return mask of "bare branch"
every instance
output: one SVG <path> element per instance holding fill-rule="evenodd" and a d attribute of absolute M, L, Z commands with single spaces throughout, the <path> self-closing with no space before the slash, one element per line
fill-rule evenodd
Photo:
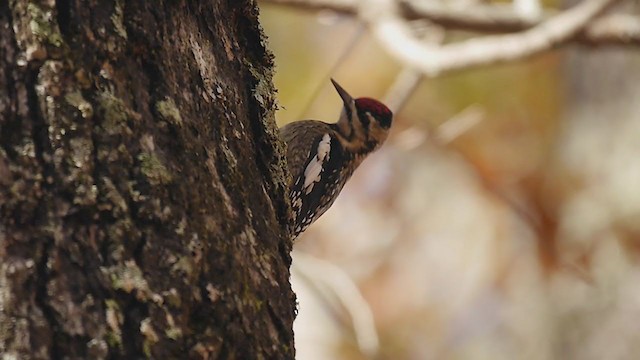
<path fill-rule="evenodd" d="M 261 0 L 261 2 L 294 7 L 307 10 L 328 10 L 349 15 L 357 15 L 358 0 L 322 0 L 318 1 L 314 0 Z"/>
<path fill-rule="evenodd" d="M 544 18 L 550 16 L 549 12 L 538 17 L 529 17 L 515 12 L 512 6 L 504 4 L 486 5 L 476 5 L 464 8 L 447 6 L 435 1 L 416 1 L 402 0 L 400 3 L 401 14 L 408 20 L 415 20 L 426 19 L 445 27 L 450 28 L 474 31 L 487 32 L 510 32 L 524 30 L 532 27 L 541 22 Z"/>
<path fill-rule="evenodd" d="M 405 63 L 431 76 L 462 69 L 515 60 L 525 58 L 550 49 L 571 39 L 591 20 L 617 0 L 588 0 L 547 20 L 528 30 L 519 33 L 481 37 L 450 44 L 440 47 L 425 43 L 414 37 L 406 21 L 398 16 L 395 2 L 391 0 L 371 0 L 359 13 L 371 28 L 373 32 L 389 52 Z"/>
<path fill-rule="evenodd" d="M 424 77 L 424 74 L 412 68 L 404 68 L 396 78 L 384 98 L 384 102 L 394 113 L 398 113 L 401 110 L 420 84 Z"/>
<path fill-rule="evenodd" d="M 517 12 L 510 6 L 504 4 L 484 5 L 477 5 L 465 8 L 457 8 L 445 6 L 438 2 L 429 1 L 401 0 L 400 5 L 402 16 L 409 20 L 427 19 L 432 22 L 447 28 L 480 32 L 496 32 L 500 33 L 526 30 L 557 14 L 557 10 L 546 10 L 537 16 L 527 16 Z M 640 17 L 626 14 L 613 14 L 598 18 L 589 23 L 576 37 L 573 41 L 594 46 L 599 45 L 640 45 Z"/>
<path fill-rule="evenodd" d="M 464 133 L 482 121 L 485 116 L 485 113 L 481 107 L 477 105 L 471 105 L 460 112 L 439 126 L 435 135 L 436 139 L 442 144 L 450 143 Z"/>
<path fill-rule="evenodd" d="M 319 300 L 325 300 L 327 306 L 334 309 L 344 308 L 351 317 L 353 329 L 360 350 L 369 357 L 374 357 L 379 351 L 379 339 L 371 308 L 354 282 L 344 270 L 329 262 L 304 252 L 294 250 L 292 254 L 294 259 L 292 266 L 292 272 L 301 275 L 303 280 L 307 281 L 311 287 L 320 291 L 323 296 Z M 331 293 L 335 298 L 325 296 Z"/>
<path fill-rule="evenodd" d="M 593 45 L 604 44 L 627 44 L 640 45 L 640 20 L 638 17 L 624 14 L 613 14 L 608 16 L 600 18 L 595 21 L 580 34 L 578 39 L 585 43 Z"/>
<path fill-rule="evenodd" d="M 537 18 L 541 15 L 542 11 L 542 7 L 539 0 L 513 0 L 513 5 L 514 11 L 519 14 L 526 17 L 533 18 Z"/>
<path fill-rule="evenodd" d="M 504 4 L 483 5 L 479 4 L 464 8 L 448 6 L 438 2 L 432 1 L 399 0 L 400 15 L 407 20 L 428 20 L 445 28 L 481 32 L 504 33 L 526 30 L 557 14 L 556 10 L 546 10 L 538 16 L 526 16 L 514 10 L 512 6 Z M 593 21 L 584 28 L 572 41 L 590 46 L 605 45 L 640 45 L 640 17 L 633 15 L 615 14 L 602 17 Z M 358 0 L 261 0 L 261 2 L 288 6 L 308 10 L 328 10 L 347 15 L 356 15 L 358 11 Z"/>
<path fill-rule="evenodd" d="M 400 72 L 391 86 L 388 90 L 384 98 L 384 103 L 395 113 L 399 112 L 405 105 L 411 96 L 418 87 L 424 78 L 424 74 L 418 70 L 408 67 L 404 67 L 404 69 Z M 420 37 L 422 41 L 430 43 L 434 45 L 443 43 L 445 36 L 445 32 L 439 27 L 431 26 L 428 28 L 423 29 L 424 35 Z"/>

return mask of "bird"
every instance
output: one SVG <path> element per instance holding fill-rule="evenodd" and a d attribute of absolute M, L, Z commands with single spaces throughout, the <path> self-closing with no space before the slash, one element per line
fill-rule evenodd
<path fill-rule="evenodd" d="M 337 123 L 328 123 L 316 120 L 303 120 L 290 123 L 279 129 L 280 137 L 286 146 L 287 167 L 291 176 L 288 186 L 288 194 L 292 210 L 291 229 L 294 240 L 331 207 L 344 186 L 356 169 L 368 155 L 380 147 L 388 137 L 393 119 L 393 112 L 380 101 L 367 97 L 354 98 L 333 79 L 330 79 L 343 103 Z"/>

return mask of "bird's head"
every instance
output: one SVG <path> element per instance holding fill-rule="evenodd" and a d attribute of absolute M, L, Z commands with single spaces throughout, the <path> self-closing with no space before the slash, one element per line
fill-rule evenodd
<path fill-rule="evenodd" d="M 346 92 L 335 80 L 331 79 L 333 84 L 343 101 L 343 108 L 337 125 L 339 133 L 344 137 L 343 145 L 345 145 L 355 152 L 366 153 L 374 150 L 382 144 L 387 138 L 392 122 L 393 114 L 384 104 L 377 100 L 365 97 L 355 99 Z"/>

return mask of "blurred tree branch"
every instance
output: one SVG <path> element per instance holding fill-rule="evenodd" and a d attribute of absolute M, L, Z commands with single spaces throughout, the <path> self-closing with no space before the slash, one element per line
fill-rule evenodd
<path fill-rule="evenodd" d="M 436 1 L 394 0 L 378 0 L 363 2 L 356 0 L 262 0 L 262 2 L 289 6 L 309 10 L 329 10 L 348 15 L 361 17 L 392 54 L 407 64 L 431 75 L 472 67 L 519 59 L 543 52 L 566 43 L 576 43 L 590 45 L 640 45 L 640 17 L 622 13 L 606 15 L 599 15 L 618 0 L 587 0 L 567 10 L 545 10 L 536 15 L 522 13 L 509 4 L 492 5 L 474 4 L 463 8 L 448 6 Z M 413 20 L 427 20 L 448 30 L 466 30 L 475 32 L 504 33 L 509 34 L 476 37 L 463 41 L 441 45 L 425 44 L 413 35 L 408 23 Z"/>
<path fill-rule="evenodd" d="M 465 8 L 444 6 L 438 2 L 401 0 L 400 7 L 404 18 L 408 20 L 415 20 L 426 19 L 434 23 L 449 29 L 465 30 L 476 32 L 494 32 L 499 33 L 520 31 L 528 29 L 557 14 L 559 10 L 547 10 L 537 16 L 527 16 L 516 11 L 513 6 L 505 4 L 497 4 L 489 5 L 477 4 Z M 585 25 L 572 41 L 589 45 L 640 45 L 640 17 L 626 14 L 612 14 L 606 16 L 602 16 Z"/>
<path fill-rule="evenodd" d="M 328 10 L 349 15 L 356 15 L 358 12 L 358 0 L 261 0 L 261 2 L 296 7 L 307 10 Z"/>
<path fill-rule="evenodd" d="M 371 5 L 361 9 L 360 14 L 370 27 L 377 38 L 389 52 L 407 65 L 420 70 L 431 77 L 447 72 L 474 67 L 522 59 L 551 49 L 570 40 L 591 20 L 601 13 L 617 0 L 587 0 L 542 22 L 527 30 L 510 34 L 483 36 L 446 44 L 441 46 L 425 43 L 411 34 L 411 29 L 408 22 L 399 16 L 397 3 L 392 0 L 376 0 L 369 3 Z"/>

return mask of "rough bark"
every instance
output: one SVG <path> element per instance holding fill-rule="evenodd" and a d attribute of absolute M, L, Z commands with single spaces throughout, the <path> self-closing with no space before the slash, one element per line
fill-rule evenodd
<path fill-rule="evenodd" d="M 17 358 L 294 358 L 292 325 L 296 302 L 289 283 L 290 247 L 286 225 L 285 178 L 281 145 L 277 139 L 273 113 L 275 105 L 271 77 L 272 61 L 259 28 L 255 4 L 250 0 L 202 1 L 160 1 L 0 0 L 0 353 Z"/>

